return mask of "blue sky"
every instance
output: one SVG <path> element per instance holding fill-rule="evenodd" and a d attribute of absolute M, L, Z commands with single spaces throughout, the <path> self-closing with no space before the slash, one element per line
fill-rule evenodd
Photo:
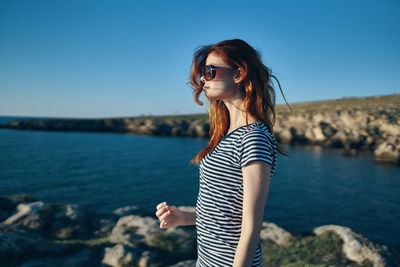
<path fill-rule="evenodd" d="M 228 39 L 241 38 L 261 52 L 263 61 L 279 80 L 288 103 L 357 96 L 385 95 L 400 92 L 400 5 L 400 0 L 340 0 L 224 1 L 160 1 L 80 0 L 0 0 L 0 115 L 62 117 L 114 117 L 147 115 L 207 113 L 207 105 L 199 106 L 193 100 L 191 88 L 187 85 L 192 56 L 196 47 Z M 276 84 L 276 104 L 283 104 L 284 100 Z"/>

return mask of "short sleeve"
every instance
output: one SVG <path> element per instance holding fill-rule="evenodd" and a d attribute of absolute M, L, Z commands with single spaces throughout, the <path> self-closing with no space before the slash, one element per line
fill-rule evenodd
<path fill-rule="evenodd" d="M 263 161 L 273 166 L 274 153 L 275 146 L 273 143 L 274 139 L 268 136 L 268 134 L 261 130 L 254 130 L 244 134 L 242 140 L 241 145 L 239 151 L 239 163 L 241 168 L 245 167 L 249 163 L 256 160 Z"/>

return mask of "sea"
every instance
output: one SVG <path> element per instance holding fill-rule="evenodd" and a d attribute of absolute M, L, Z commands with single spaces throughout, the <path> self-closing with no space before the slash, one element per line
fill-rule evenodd
<path fill-rule="evenodd" d="M 103 213 L 125 206 L 136 206 L 150 213 L 155 213 L 157 204 L 166 201 L 169 205 L 182 206 L 195 206 L 199 187 L 199 169 L 189 161 L 207 144 L 207 139 L 201 138 L 154 136 L 114 133 L 72 132 L 60 132 L 0 129 L 0 196 L 5 197 L 25 193 L 45 202 L 72 203 Z M 284 146 L 290 157 L 278 154 L 275 172 L 271 180 L 268 196 L 264 212 L 264 221 L 274 223 L 287 230 L 302 233 L 311 233 L 315 227 L 331 224 L 349 227 L 372 241 L 387 246 L 398 253 L 400 245 L 400 166 L 374 163 L 373 152 L 361 151 L 357 157 L 348 157 L 340 155 L 340 150 L 315 146 Z M 1 116 L 0 125 L 18 119 L 34 119 L 40 117 L 21 117 Z"/>

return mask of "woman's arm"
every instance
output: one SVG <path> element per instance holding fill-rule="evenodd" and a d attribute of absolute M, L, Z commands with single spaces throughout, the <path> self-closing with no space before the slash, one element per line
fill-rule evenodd
<path fill-rule="evenodd" d="M 241 236 L 236 250 L 233 267 L 244 267 L 251 266 L 254 258 L 258 243 L 263 220 L 264 209 L 269 189 L 270 180 L 271 166 L 265 162 L 261 161 L 253 161 L 242 169 L 243 179 L 243 206 L 242 221 Z"/>
<path fill-rule="evenodd" d="M 165 202 L 163 202 L 158 204 L 156 208 L 157 210 L 156 215 L 159 219 L 160 223 L 160 228 L 168 228 L 172 227 L 181 226 L 196 225 L 196 210 L 191 208 L 187 209 L 181 210 L 175 206 L 170 206 Z"/>
<path fill-rule="evenodd" d="M 181 226 L 185 226 L 194 225 L 196 224 L 196 212 L 195 210 L 193 211 L 182 211 L 184 215 L 184 219 L 181 225 Z"/>

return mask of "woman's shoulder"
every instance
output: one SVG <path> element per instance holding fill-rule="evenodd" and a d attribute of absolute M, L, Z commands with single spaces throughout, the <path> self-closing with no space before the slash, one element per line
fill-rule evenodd
<path fill-rule="evenodd" d="M 249 124 L 249 128 L 245 127 L 244 126 L 245 130 L 242 133 L 240 137 L 240 138 L 242 142 L 250 141 L 254 139 L 263 139 L 273 144 L 277 143 L 274 137 L 270 131 L 269 131 L 267 126 L 262 122 L 257 122 L 250 125 Z"/>

